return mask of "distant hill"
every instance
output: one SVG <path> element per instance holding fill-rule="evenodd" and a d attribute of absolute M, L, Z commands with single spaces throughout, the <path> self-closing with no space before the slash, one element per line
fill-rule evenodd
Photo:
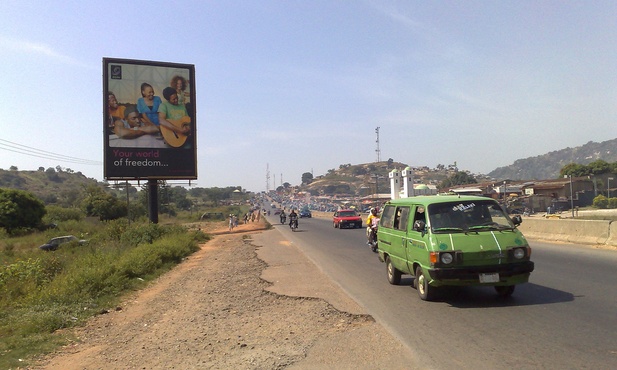
<path fill-rule="evenodd" d="M 8 188 L 28 191 L 32 193 L 47 204 L 56 204 L 72 205 L 87 185 L 94 184 L 99 184 L 98 180 L 88 178 L 80 172 L 74 172 L 70 170 L 55 169 L 50 167 L 46 170 L 32 171 L 4 170 L 0 168 L 0 188 Z"/>
<path fill-rule="evenodd" d="M 557 178 L 562 167 L 568 164 L 573 163 L 585 165 L 597 160 L 603 160 L 609 163 L 617 162 L 617 138 L 599 143 L 590 141 L 582 146 L 571 148 L 567 148 L 542 155 L 517 160 L 511 165 L 497 168 L 486 175 L 497 180 L 503 179 L 520 180 L 532 180 L 553 179 Z"/>
<path fill-rule="evenodd" d="M 378 162 L 352 165 L 348 164 L 340 165 L 338 169 L 330 169 L 326 175 L 316 176 L 310 184 L 301 186 L 301 190 L 309 192 L 313 194 L 334 195 L 360 195 L 362 196 L 377 193 L 390 193 L 390 187 L 389 173 L 394 169 L 401 171 L 407 167 L 411 167 L 404 163 L 389 160 Z M 453 166 L 443 166 L 438 169 L 430 169 L 427 167 L 413 167 L 415 182 L 437 185 L 458 170 Z"/>
<path fill-rule="evenodd" d="M 480 174 L 472 174 L 477 181 L 524 180 L 544 180 L 557 178 L 562 167 L 571 163 L 586 165 L 597 160 L 603 160 L 609 163 L 617 162 L 617 138 L 599 143 L 591 142 L 575 148 L 567 148 L 542 155 L 517 160 L 511 165 L 497 168 L 486 175 Z M 301 186 L 301 190 L 308 191 L 314 194 L 322 194 L 333 195 L 337 194 L 366 195 L 374 193 L 376 189 L 380 193 L 389 193 L 390 184 L 388 174 L 393 169 L 402 170 L 409 165 L 391 160 L 385 161 L 353 165 L 344 163 L 337 169 L 330 169 L 327 174 L 314 177 L 310 184 Z M 0 188 L 11 188 L 25 190 L 33 193 L 47 204 L 71 205 L 88 184 L 107 185 L 85 176 L 81 173 L 57 167 L 51 168 L 36 171 L 0 170 Z M 440 166 L 439 168 L 417 167 L 412 166 L 416 183 L 432 184 L 437 185 L 457 171 L 466 171 L 452 166 Z"/>

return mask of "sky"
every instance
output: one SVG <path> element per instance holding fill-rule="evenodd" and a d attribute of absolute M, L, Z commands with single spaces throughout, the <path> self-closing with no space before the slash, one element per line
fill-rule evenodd
<path fill-rule="evenodd" d="M 298 186 L 305 172 L 318 176 L 342 165 L 377 161 L 377 126 L 379 130 L 379 157 L 417 166 L 457 165 L 459 169 L 485 174 L 520 159 L 617 137 L 617 1 L 579 1 L 556 0 L 478 1 L 371 0 L 147 1 L 3 0 L 0 4 L 0 168 L 26 170 L 60 166 L 103 181 L 103 106 L 102 61 L 103 57 L 194 64 L 195 72 L 198 177 L 191 186 L 208 187 L 240 186 L 249 191 L 273 189 L 285 182 Z"/>

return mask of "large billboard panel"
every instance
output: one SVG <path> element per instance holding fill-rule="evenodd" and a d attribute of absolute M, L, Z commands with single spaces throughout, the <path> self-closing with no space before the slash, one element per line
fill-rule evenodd
<path fill-rule="evenodd" d="M 195 76 L 194 65 L 149 61 L 107 58 L 103 58 L 104 121 L 104 177 L 109 180 L 170 179 L 197 179 L 196 138 Z"/>

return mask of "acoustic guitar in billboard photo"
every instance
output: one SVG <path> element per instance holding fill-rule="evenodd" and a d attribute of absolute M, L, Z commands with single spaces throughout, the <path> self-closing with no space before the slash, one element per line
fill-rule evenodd
<path fill-rule="evenodd" d="M 184 145 L 189 135 L 175 132 L 175 131 L 171 129 L 166 127 L 161 124 L 159 127 L 162 135 L 166 143 L 170 146 L 176 148 L 180 147 Z M 172 123 L 175 127 L 179 128 L 190 127 L 191 119 L 187 116 L 177 120 L 173 120 L 167 119 L 168 122 Z"/>

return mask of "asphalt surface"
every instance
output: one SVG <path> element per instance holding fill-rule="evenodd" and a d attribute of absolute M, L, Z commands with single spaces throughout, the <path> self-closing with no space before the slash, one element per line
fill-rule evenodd
<path fill-rule="evenodd" d="M 331 221 L 320 219 L 301 219 L 298 231 L 293 233 L 282 225 L 274 226 L 346 293 L 410 350 L 417 366 L 422 368 L 519 369 L 615 368 L 617 364 L 617 316 L 614 311 L 617 302 L 616 277 L 617 252 L 577 245 L 543 243 L 532 240 L 532 260 L 537 264 L 529 283 L 519 285 L 511 299 L 500 299 L 491 287 L 479 287 L 444 289 L 435 302 L 422 302 L 411 285 L 413 278 L 405 275 L 400 286 L 392 286 L 387 283 L 385 267 L 365 244 L 364 229 L 339 230 L 332 227 Z"/>

